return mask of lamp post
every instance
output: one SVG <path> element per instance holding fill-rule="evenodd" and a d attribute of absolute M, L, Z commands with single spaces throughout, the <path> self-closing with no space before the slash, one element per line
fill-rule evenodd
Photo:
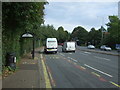
<path fill-rule="evenodd" d="M 102 35 L 101 40 L 101 45 L 103 45 L 103 27 L 101 25 L 101 31 Z"/>
<path fill-rule="evenodd" d="M 104 17 L 96 16 L 100 18 L 101 18 L 102 22 L 101 20 L 101 45 L 103 45 L 103 29 Z"/>

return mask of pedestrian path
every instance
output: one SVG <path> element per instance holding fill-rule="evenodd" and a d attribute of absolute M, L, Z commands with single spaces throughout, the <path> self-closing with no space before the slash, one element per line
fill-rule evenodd
<path fill-rule="evenodd" d="M 35 59 L 33 60 L 30 53 L 29 53 L 22 58 L 18 66 L 18 70 L 14 73 L 5 78 L 2 79 L 2 88 L 43 88 L 44 86 L 45 85 L 41 83 L 44 81 L 42 73 L 39 71 L 42 70 L 40 65 L 38 65 L 38 59 L 40 62 L 39 56 L 40 58 L 40 52 L 41 48 L 39 48 L 35 50 Z"/>

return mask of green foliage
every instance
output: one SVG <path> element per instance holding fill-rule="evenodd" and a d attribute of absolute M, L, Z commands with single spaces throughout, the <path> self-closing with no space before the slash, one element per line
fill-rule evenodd
<path fill-rule="evenodd" d="M 57 36 L 59 43 L 62 43 L 68 40 L 69 40 L 70 36 L 70 34 L 66 31 L 64 29 L 61 25 L 60 28 L 59 26 L 57 31 L 58 37 Z"/>
<path fill-rule="evenodd" d="M 19 60 L 20 56 L 24 54 L 26 52 L 27 52 L 31 51 L 32 41 L 31 39 L 26 39 L 28 40 L 21 38 L 21 35 L 26 32 L 30 32 L 36 34 L 38 33 L 39 26 L 43 23 L 44 23 L 44 4 L 45 6 L 46 2 L 23 2 L 25 3 L 21 2 L 3 2 L 2 5 L 2 11 L 3 9 L 2 14 L 2 26 L 3 24 L 2 31 L 2 43 L 3 49 L 2 47 L 3 55 L 2 53 L 3 60 L 2 58 L 3 62 L 3 66 L 4 65 L 6 64 L 5 59 L 6 53 L 9 52 L 15 52 L 17 57 L 17 60 Z"/>
<path fill-rule="evenodd" d="M 14 69 L 9 66 L 8 67 L 9 71 L 15 71 L 15 69 Z"/>
<path fill-rule="evenodd" d="M 105 39 L 105 43 L 114 48 L 115 48 L 115 44 L 120 44 L 120 21 L 118 17 L 116 16 L 109 16 L 109 20 L 110 22 L 106 24 L 108 27 L 108 34 L 107 34 Z"/>
<path fill-rule="evenodd" d="M 81 26 L 75 27 L 72 33 L 73 34 L 68 33 L 61 25 L 57 30 L 51 25 L 40 25 L 44 23 L 44 5 L 48 3 L 44 2 L 4 2 L 2 4 L 2 27 L 2 47 L 3 67 L 6 63 L 5 57 L 7 52 L 15 52 L 16 54 L 17 60 L 19 60 L 21 56 L 28 52 L 30 52 L 32 49 L 33 38 L 23 38 L 20 36 L 24 33 L 29 32 L 34 33 L 35 38 L 35 47 L 38 47 L 44 45 L 45 43 L 46 38 L 53 38 L 51 37 L 57 38 L 59 43 L 63 43 L 63 42 L 71 39 L 74 40 L 79 40 L 79 44 L 84 44 L 88 42 L 92 42 L 90 43 L 96 45 L 100 44 L 101 40 L 102 26 L 100 30 L 95 30 L 95 28 L 92 28 L 89 32 L 82 27 Z M 120 21 L 117 16 L 109 16 L 110 23 L 106 24 L 108 27 L 108 32 L 106 35 L 104 32 L 104 44 L 112 45 L 113 46 L 116 44 L 120 44 L 120 40 L 118 39 L 120 36 L 119 27 L 120 29 Z"/>
<path fill-rule="evenodd" d="M 83 28 L 84 27 L 79 26 L 75 28 L 74 29 L 71 35 L 71 39 L 76 40 L 78 39 L 79 40 L 79 44 L 84 44 L 88 41 L 87 40 L 88 31 Z"/>
<path fill-rule="evenodd" d="M 102 35 L 101 29 L 97 30 L 94 29 L 96 28 L 91 28 L 90 32 L 89 32 L 87 37 L 88 43 L 89 41 L 91 45 L 92 44 L 96 46 L 96 45 L 100 44 Z"/>
<path fill-rule="evenodd" d="M 47 38 L 57 38 L 58 42 L 63 42 L 69 39 L 70 38 L 70 34 L 66 31 L 65 32 L 62 26 L 62 30 L 58 28 L 58 30 L 56 30 L 52 25 L 50 26 L 51 25 L 44 26 L 46 25 L 41 25 L 43 26 L 40 26 L 37 34 L 36 34 L 38 38 L 39 36 L 40 40 L 41 42 L 42 40 L 42 44 L 45 45 L 45 42 Z"/>

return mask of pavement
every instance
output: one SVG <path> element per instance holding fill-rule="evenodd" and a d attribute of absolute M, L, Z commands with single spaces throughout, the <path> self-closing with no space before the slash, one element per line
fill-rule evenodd
<path fill-rule="evenodd" d="M 30 53 L 29 53 L 23 57 L 18 65 L 18 70 L 14 73 L 10 75 L 9 76 L 4 78 L 3 76 L 2 82 L 2 86 L 3 90 L 9 88 L 33 88 L 31 89 L 36 88 L 45 88 L 44 77 L 43 73 L 42 72 L 42 66 L 40 60 L 40 51 L 44 48 L 39 48 L 35 50 L 35 56 L 34 61 L 32 58 Z"/>

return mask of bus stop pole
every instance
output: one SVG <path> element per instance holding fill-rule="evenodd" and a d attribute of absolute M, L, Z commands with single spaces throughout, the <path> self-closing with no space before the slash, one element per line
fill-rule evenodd
<path fill-rule="evenodd" d="M 34 59 L 35 54 L 34 56 L 35 52 L 34 48 L 35 44 L 34 37 L 33 38 L 33 46 L 32 57 Z"/>

